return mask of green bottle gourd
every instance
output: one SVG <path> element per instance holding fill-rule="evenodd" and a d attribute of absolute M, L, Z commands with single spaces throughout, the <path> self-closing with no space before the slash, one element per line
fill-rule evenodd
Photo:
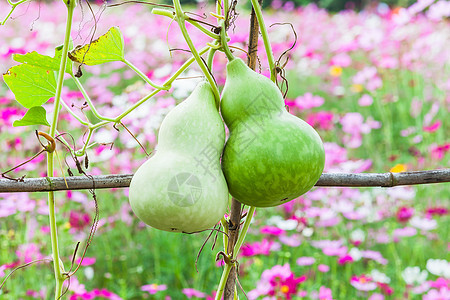
<path fill-rule="evenodd" d="M 139 168 L 133 177 L 130 185 L 129 199 L 133 212 L 145 223 L 157 229 L 173 232 L 182 232 L 189 233 L 201 231 L 212 227 L 224 216 L 228 202 L 228 192 L 227 185 L 220 166 L 220 157 L 225 141 L 225 129 L 216 105 L 212 90 L 208 82 L 201 82 L 187 99 L 172 109 L 164 119 L 159 130 L 156 153 Z"/>
<path fill-rule="evenodd" d="M 325 155 L 322 141 L 316 131 L 307 123 L 286 111 L 283 97 L 277 86 L 268 78 L 251 70 L 241 59 L 236 58 L 227 64 L 227 76 L 221 99 L 221 114 L 230 131 L 230 135 L 224 148 L 222 160 L 222 168 L 227 181 L 230 194 L 243 204 L 258 207 L 270 207 L 279 205 L 289 201 L 305 193 L 313 187 L 322 173 L 324 167 Z"/>

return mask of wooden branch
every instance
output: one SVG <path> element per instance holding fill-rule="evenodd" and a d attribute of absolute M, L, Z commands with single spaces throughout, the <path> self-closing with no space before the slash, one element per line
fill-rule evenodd
<path fill-rule="evenodd" d="M 394 173 L 360 173 L 356 174 L 348 173 L 323 173 L 315 186 L 324 187 L 391 187 L 405 185 L 415 185 L 450 182 L 450 169 L 437 169 L 439 170 L 421 171 Z M 63 177 L 57 177 L 47 181 L 47 178 L 33 178 L 25 179 L 21 182 L 9 179 L 0 179 L 0 193 L 15 192 L 42 192 L 68 190 L 81 190 L 94 188 L 94 180 L 96 189 L 125 188 L 129 186 L 133 174 L 128 174 L 124 175 L 104 175 L 92 176 L 92 179 L 82 176 L 65 177 L 68 185 L 67 188 Z"/>

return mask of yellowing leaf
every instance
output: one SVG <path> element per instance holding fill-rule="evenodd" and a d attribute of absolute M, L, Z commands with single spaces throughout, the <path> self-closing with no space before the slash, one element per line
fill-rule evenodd
<path fill-rule="evenodd" d="M 108 62 L 117 61 L 124 61 L 124 46 L 123 37 L 121 33 L 117 27 L 112 27 L 108 32 L 90 43 L 83 46 L 77 46 L 73 51 L 69 52 L 69 58 L 77 63 L 81 63 L 87 65 L 96 65 Z"/>

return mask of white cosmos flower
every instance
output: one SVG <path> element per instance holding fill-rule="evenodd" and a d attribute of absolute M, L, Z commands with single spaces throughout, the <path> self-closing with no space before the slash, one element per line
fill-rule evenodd
<path fill-rule="evenodd" d="M 427 279 L 428 273 L 426 270 L 421 271 L 419 267 L 415 266 L 416 267 L 409 267 L 405 268 L 401 275 L 406 283 L 409 285 L 419 285 L 421 284 Z"/>
<path fill-rule="evenodd" d="M 350 237 L 352 241 L 356 241 L 363 242 L 365 239 L 365 234 L 363 230 L 358 228 L 351 232 Z"/>
<path fill-rule="evenodd" d="M 437 221 L 433 219 L 423 218 L 417 217 L 419 216 L 414 216 L 414 217 L 410 219 L 410 225 L 418 229 L 427 231 L 432 230 L 437 228 Z"/>
<path fill-rule="evenodd" d="M 352 248 L 349 252 L 348 254 L 352 257 L 354 261 L 359 261 L 362 257 L 362 252 L 357 248 Z"/>
<path fill-rule="evenodd" d="M 441 259 L 428 259 L 426 265 L 426 269 L 431 273 L 437 276 L 441 276 L 446 278 L 449 279 L 450 277 L 450 264 L 447 260 Z"/>
<path fill-rule="evenodd" d="M 370 274 L 373 280 L 377 282 L 388 284 L 390 283 L 391 279 L 385 274 L 376 269 L 373 269 Z"/>

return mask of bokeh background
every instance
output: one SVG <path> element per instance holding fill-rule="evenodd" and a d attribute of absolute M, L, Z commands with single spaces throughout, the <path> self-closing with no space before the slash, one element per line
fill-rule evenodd
<path fill-rule="evenodd" d="M 450 106 L 450 1 L 283 1 L 264 1 L 264 13 L 270 36 L 276 60 L 295 43 L 294 47 L 280 61 L 280 66 L 289 58 L 284 70 L 289 86 L 286 101 L 289 111 L 311 124 L 323 138 L 326 154 L 325 172 L 394 172 L 448 168 L 450 147 L 448 113 Z M 239 257 L 239 280 L 249 299 L 450 299 L 449 232 L 449 184 L 393 188 L 317 188 L 278 208 L 258 209 Z M 222 238 L 208 240 L 195 268 L 196 256 L 209 233 L 190 235 L 168 233 L 149 228 L 133 215 L 127 200 L 127 189 L 96 190 L 100 213 L 98 229 L 81 268 L 71 279 L 67 299 L 212 299 L 223 268 L 214 258 L 222 248 Z M 150 15 L 151 6 L 131 4 L 110 8 L 91 2 L 97 19 L 95 37 L 118 25 L 124 36 L 126 57 L 156 83 L 163 82 L 189 57 L 189 53 L 169 49 L 187 49 L 177 25 L 160 16 Z M 46 193 L 0 194 L 0 281 L 16 267 L 51 254 Z M 65 11 L 62 2 L 31 2 L 18 7 L 5 26 L 0 27 L 0 69 L 3 74 L 13 64 L 12 54 L 36 51 L 50 56 L 64 38 Z M 150 92 L 151 88 L 121 62 L 83 68 L 82 83 L 100 112 L 107 116 L 115 116 Z M 107 126 L 95 132 L 92 140 L 99 143 L 89 151 L 89 174 L 131 174 L 146 160 L 145 154 L 133 138 L 122 128 Z M 195 65 L 174 83 L 172 91 L 159 94 L 122 121 L 150 153 L 156 145 L 159 125 L 168 111 L 188 96 L 201 73 Z M 33 133 L 38 127 L 12 127 L 12 122 L 23 117 L 25 110 L 0 78 L 0 170 L 5 170 L 30 157 L 41 148 Z M 76 243 L 84 245 L 94 216 L 94 198 L 86 191 L 57 192 L 57 220 L 61 253 L 65 266 L 69 266 Z M 0 294 L 0 299 L 52 299 L 54 281 L 52 266 L 48 263 L 39 263 L 17 271 L 10 277 Z M 86 3 L 77 7 L 72 35 L 75 45 L 89 42 L 95 23 Z M 237 18 L 229 33 L 232 45 L 246 49 L 249 29 L 249 3 L 239 2 Z M 82 147 L 87 130 L 62 109 L 58 131 L 72 133 L 77 147 Z M 95 123 L 88 109 L 81 109 L 85 100 L 69 78 L 63 90 L 63 100 Z M 15 176 L 39 177 L 46 175 L 45 158 L 41 156 L 17 170 Z M 207 22 L 216 22 L 208 13 L 213 10 L 211 3 L 190 1 L 185 9 L 207 17 Z M 214 75 L 220 86 L 224 85 L 226 58 L 221 52 L 214 58 Z M 75 173 L 74 163 L 62 147 L 58 147 L 63 168 L 58 167 L 57 176 L 67 175 L 66 161 Z M 202 33 L 188 26 L 192 39 L 199 48 L 209 41 Z M 260 42 L 258 71 L 267 75 L 267 60 Z M 10 9 L 4 0 L 0 5 L 1 17 Z M 53 105 L 51 98 L 44 106 L 50 113 Z M 235 55 L 245 58 L 245 52 L 235 49 Z"/>

